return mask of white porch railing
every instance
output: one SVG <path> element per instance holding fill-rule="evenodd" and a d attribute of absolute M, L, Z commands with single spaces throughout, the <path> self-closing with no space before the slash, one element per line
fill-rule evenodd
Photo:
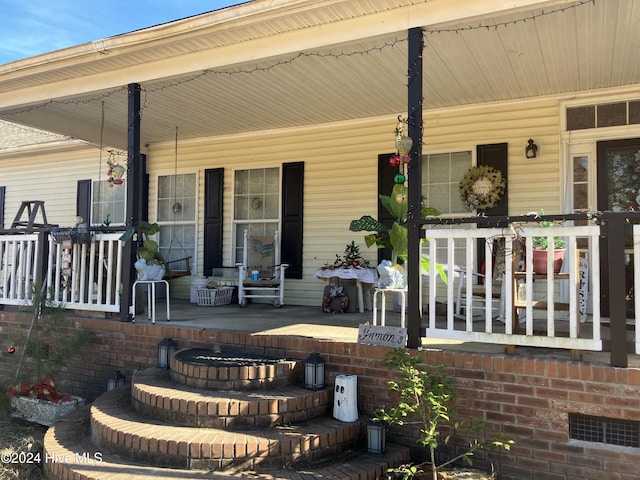
<path fill-rule="evenodd" d="M 542 227 L 521 227 L 516 230 L 497 228 L 427 228 L 425 249 L 431 260 L 430 281 L 428 285 L 428 324 L 426 331 L 427 337 L 498 344 L 560 348 L 564 349 L 602 351 L 602 345 L 599 298 L 600 258 L 598 237 L 600 233 L 599 226 L 564 226 Z M 548 258 L 549 273 L 545 276 L 533 275 L 533 236 L 546 236 L 552 246 L 554 236 L 563 237 L 567 243 L 562 275 L 554 276 L 551 266 L 552 256 Z M 479 273 L 477 252 L 478 244 L 484 245 L 484 259 L 496 259 L 492 252 L 499 247 L 504 248 L 502 260 L 486 261 L 482 296 L 488 300 L 479 304 L 473 290 L 475 273 Z M 585 293 L 584 284 L 591 277 L 591 303 L 590 328 L 583 328 L 585 299 L 579 296 Z M 446 268 L 449 279 L 446 285 L 437 278 L 434 259 Z M 501 322 L 493 322 L 496 316 L 490 299 L 499 294 Z M 462 321 L 456 321 L 455 302 L 464 300 L 465 310 Z M 446 318 L 437 317 L 436 303 L 446 304 Z M 464 278 L 463 299 L 457 298 L 460 279 Z M 524 259 L 516 257 L 519 245 L 524 245 Z M 577 268 L 581 259 L 588 266 L 588 270 Z M 560 317 L 557 310 L 562 305 L 564 318 Z M 523 268 L 525 272 L 515 273 Z M 464 276 L 455 273 L 465 272 Z"/>
<path fill-rule="evenodd" d="M 41 238 L 37 233 L 27 235 L 0 235 L 0 269 L 1 273 L 0 294 L 0 301 L 4 304 L 11 304 L 24 305 L 32 296 L 33 279 L 35 274 L 37 252 L 41 250 Z"/>
<path fill-rule="evenodd" d="M 32 288 L 40 276 L 46 283 L 48 295 L 53 304 L 60 304 L 69 309 L 108 312 L 119 312 L 122 283 L 123 255 L 123 243 L 118 240 L 122 233 L 95 233 L 90 244 L 56 244 L 50 235 L 32 234 L 0 235 L 0 252 L 1 256 L 0 271 L 0 304 L 13 305 L 27 305 L 32 297 Z M 42 264 L 38 266 L 38 259 L 43 251 L 48 251 L 46 257 L 42 256 Z M 48 248 L 44 250 L 43 240 Z"/>

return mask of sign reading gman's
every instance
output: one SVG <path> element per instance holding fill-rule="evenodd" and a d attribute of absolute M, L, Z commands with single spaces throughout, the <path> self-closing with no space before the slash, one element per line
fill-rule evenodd
<path fill-rule="evenodd" d="M 359 344 L 366 344 L 391 347 L 396 348 L 405 346 L 406 342 L 407 332 L 406 328 L 380 326 L 376 326 L 365 324 L 359 324 L 358 341 Z"/>

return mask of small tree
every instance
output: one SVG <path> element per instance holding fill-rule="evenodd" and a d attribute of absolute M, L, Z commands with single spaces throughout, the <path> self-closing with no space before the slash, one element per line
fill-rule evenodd
<path fill-rule="evenodd" d="M 474 439 L 466 451 L 438 465 L 435 456 L 436 450 L 441 443 L 448 444 L 449 436 L 442 438 L 441 427 L 452 422 L 455 429 L 463 429 L 468 433 L 478 432 L 485 423 L 481 420 L 473 420 L 469 425 L 454 421 L 456 415 L 454 407 L 455 395 L 453 384 L 442 365 L 421 365 L 422 359 L 416 356 L 411 356 L 405 349 L 399 348 L 387 353 L 385 360 L 390 369 L 399 372 L 399 379 L 387 382 L 390 390 L 399 394 L 400 400 L 397 406 L 376 411 L 375 421 L 383 421 L 393 425 L 420 425 L 418 443 L 429 450 L 429 461 L 421 464 L 401 466 L 391 471 L 401 474 L 405 480 L 422 471 L 421 467 L 427 463 L 431 463 L 433 480 L 437 480 L 439 471 L 457 461 L 471 465 L 471 458 L 476 450 L 497 447 L 509 450 L 513 440 L 502 441 L 500 433 L 494 440 Z"/>
<path fill-rule="evenodd" d="M 29 395 L 35 386 L 44 382 L 53 385 L 53 379 L 87 349 L 91 338 L 89 332 L 85 330 L 80 330 L 70 335 L 67 330 L 66 312 L 63 306 L 54 304 L 45 290 L 34 284 L 30 304 L 24 307 L 24 311 L 31 313 L 32 317 L 28 331 L 24 334 L 17 337 L 13 347 L 17 356 L 17 363 L 14 380 L 16 384 L 21 383 L 26 393 L 22 393 L 18 385 L 13 385 L 9 393 Z"/>

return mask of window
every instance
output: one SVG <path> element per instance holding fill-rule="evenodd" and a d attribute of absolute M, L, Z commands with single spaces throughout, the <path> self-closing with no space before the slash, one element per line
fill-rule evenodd
<path fill-rule="evenodd" d="M 573 164 L 573 209 L 576 210 L 589 208 L 589 158 L 585 155 L 579 155 L 572 158 Z"/>
<path fill-rule="evenodd" d="M 160 226 L 159 241 L 160 252 L 167 262 L 196 256 L 196 203 L 197 181 L 195 172 L 188 174 L 158 176 L 157 212 L 157 221 Z M 171 264 L 171 270 L 186 270 L 186 261 Z"/>
<path fill-rule="evenodd" d="M 242 261 L 243 240 L 244 230 L 249 229 L 249 235 L 271 236 L 279 229 L 280 203 L 280 168 L 266 168 L 264 169 L 236 170 L 234 176 L 234 189 L 233 202 L 234 214 L 233 219 L 235 235 L 235 262 Z"/>
<path fill-rule="evenodd" d="M 640 100 L 630 100 L 621 102 L 582 106 L 568 107 L 566 111 L 566 122 L 568 131 L 628 125 L 632 125 L 640 123 Z"/>
<path fill-rule="evenodd" d="M 465 209 L 460 198 L 459 187 L 460 180 L 473 164 L 473 158 L 471 150 L 434 154 L 429 154 L 423 157 L 422 178 L 422 195 L 426 197 L 426 204 L 438 210 L 443 214 L 454 215 L 458 214 L 466 216 L 470 214 Z M 447 264 L 447 253 L 445 247 L 442 243 L 436 254 L 436 261 L 442 264 Z M 464 258 L 464 247 L 462 242 L 457 242 L 454 254 L 456 258 Z M 422 248 L 425 255 L 428 244 L 424 243 Z M 439 226 L 433 228 L 451 228 L 446 226 Z"/>
<path fill-rule="evenodd" d="M 114 186 L 113 184 L 105 180 L 92 182 L 91 221 L 91 225 L 101 225 L 107 223 L 111 225 L 124 225 L 125 221 L 126 193 L 126 183 Z"/>
<path fill-rule="evenodd" d="M 426 198 L 427 205 L 436 208 L 443 214 L 467 214 L 460 199 L 459 188 L 460 180 L 472 165 L 472 151 L 467 151 L 446 153 L 430 154 L 423 157 L 422 180 L 422 193 Z"/>

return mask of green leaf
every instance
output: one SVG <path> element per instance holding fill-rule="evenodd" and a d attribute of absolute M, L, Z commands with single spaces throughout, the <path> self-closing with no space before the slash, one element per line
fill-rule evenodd
<path fill-rule="evenodd" d="M 397 256 L 401 258 L 406 258 L 408 254 L 408 231 L 407 227 L 401 225 L 396 222 L 394 222 L 390 231 L 389 232 L 390 242 L 392 247 L 395 251 Z"/>
<path fill-rule="evenodd" d="M 381 223 L 370 216 L 366 215 L 357 220 L 353 220 L 350 225 L 349 229 L 354 232 L 363 231 L 384 232 L 388 229 Z"/>
<path fill-rule="evenodd" d="M 402 224 L 406 223 L 408 208 L 408 201 L 400 202 L 397 201 L 399 195 L 403 195 L 406 200 L 408 193 L 408 189 L 403 185 L 396 184 L 393 188 L 391 196 L 380 195 L 380 201 L 387 211 L 394 217 L 396 222 Z"/>

